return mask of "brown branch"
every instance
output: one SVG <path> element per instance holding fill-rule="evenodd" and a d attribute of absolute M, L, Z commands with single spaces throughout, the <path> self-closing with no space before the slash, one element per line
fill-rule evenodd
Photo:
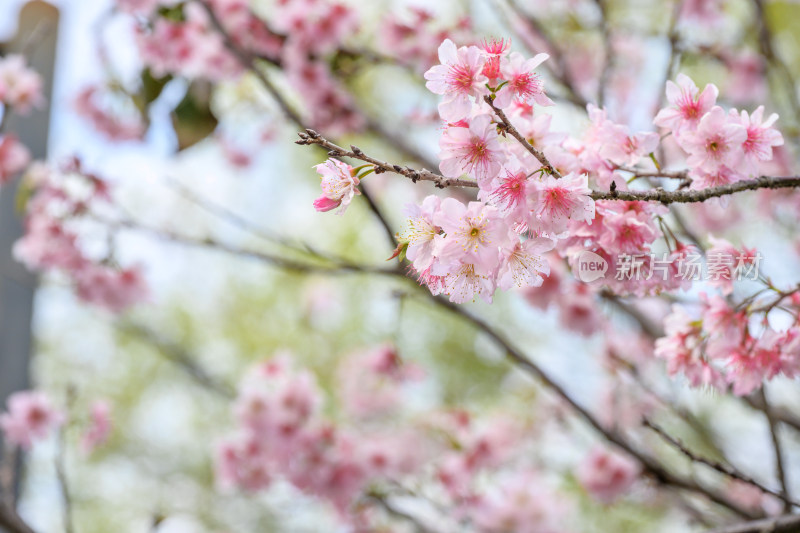
<path fill-rule="evenodd" d="M 66 428 L 62 427 L 58 432 L 57 448 L 55 456 L 55 463 L 56 477 L 61 491 L 62 499 L 62 516 L 64 533 L 75 533 L 72 508 L 73 502 L 66 471 L 66 437 L 65 439 Z M 68 404 L 72 403 L 72 399 L 68 399 Z M 71 390 L 67 395 L 72 396 Z"/>
<path fill-rule="evenodd" d="M 532 145 L 525 139 L 513 125 L 502 109 L 498 108 L 494 105 L 492 96 L 488 95 L 483 98 L 501 121 L 503 125 L 504 130 L 514 137 L 519 143 L 539 161 L 547 173 L 553 175 L 557 180 L 562 177 L 558 170 L 551 164 L 543 152 Z"/>
<path fill-rule="evenodd" d="M 767 59 L 771 63 L 778 69 L 783 77 L 790 105 L 792 109 L 795 121 L 800 120 L 800 101 L 797 94 L 797 86 L 793 75 L 788 65 L 780 56 L 775 49 L 774 44 L 774 37 L 771 30 L 768 25 L 763 0 L 753 0 L 753 4 L 756 12 L 756 20 L 758 27 L 758 37 L 760 46 L 763 54 Z"/>
<path fill-rule="evenodd" d="M 305 133 L 298 133 L 300 140 L 295 144 L 304 145 L 317 145 L 329 151 L 330 157 L 348 157 L 369 163 L 375 166 L 377 171 L 394 173 L 402 175 L 415 182 L 420 180 L 433 182 L 438 188 L 455 187 L 477 187 L 477 182 L 459 179 L 447 178 L 439 174 L 424 169 L 416 170 L 409 167 L 403 167 L 379 160 L 366 154 L 360 148 L 353 146 L 348 150 L 335 144 L 313 130 L 307 128 Z"/>
<path fill-rule="evenodd" d="M 593 191 L 590 196 L 595 200 L 646 201 L 654 201 L 666 205 L 674 203 L 700 203 L 712 198 L 725 196 L 747 191 L 762 189 L 771 189 L 794 188 L 800 187 L 800 176 L 782 177 L 769 177 L 763 176 L 757 179 L 741 181 L 726 185 L 697 190 L 686 190 L 668 191 L 661 189 L 657 189 L 642 191 Z"/>
<path fill-rule="evenodd" d="M 357 264 L 334 258 L 321 258 L 330 264 L 323 265 L 294 260 L 260 251 L 237 247 L 208 237 L 202 238 L 194 238 L 166 230 L 138 224 L 129 220 L 118 221 L 106 219 L 96 216 L 90 218 L 111 228 L 142 232 L 166 241 L 196 247 L 219 251 L 233 255 L 257 260 L 287 271 L 306 274 L 310 273 L 335 276 L 349 274 L 372 274 L 385 276 L 406 278 L 405 274 L 399 268 L 388 268 Z"/>
<path fill-rule="evenodd" d="M 784 463 L 783 447 L 778 435 L 777 422 L 770 408 L 763 385 L 759 392 L 759 396 L 763 403 L 763 412 L 767 420 L 775 456 L 775 462 L 776 474 L 781 486 L 781 498 L 784 502 L 784 512 L 789 512 L 793 503 L 791 501 L 788 486 L 786 469 Z"/>
<path fill-rule="evenodd" d="M 594 0 L 600 12 L 601 18 L 601 24 L 600 28 L 603 41 L 604 54 L 603 65 L 598 83 L 598 106 L 602 108 L 605 104 L 607 87 L 614 65 L 614 55 L 612 43 L 612 37 L 608 17 L 608 7 L 605 0 Z"/>
<path fill-rule="evenodd" d="M 754 486 L 763 492 L 774 496 L 785 502 L 789 506 L 793 505 L 800 507 L 800 503 L 795 502 L 789 498 L 782 492 L 778 492 L 768 488 L 730 465 L 725 464 L 700 456 L 688 449 L 682 441 L 669 435 L 665 430 L 645 417 L 642 421 L 643 425 L 651 429 L 665 441 L 675 448 L 693 462 L 705 465 L 720 473 L 737 480 Z"/>
<path fill-rule="evenodd" d="M 797 533 L 800 529 L 800 515 L 794 514 L 788 514 L 780 516 L 741 523 L 713 529 L 706 532 L 708 533 Z"/>
<path fill-rule="evenodd" d="M 198 364 L 194 357 L 178 344 L 162 337 L 145 325 L 129 321 L 117 323 L 117 328 L 120 332 L 130 335 L 155 347 L 160 354 L 186 373 L 196 383 L 206 389 L 229 400 L 234 398 L 236 394 L 232 387 L 214 377 L 205 369 Z"/>
<path fill-rule="evenodd" d="M 440 297 L 431 297 L 431 300 L 441 307 L 451 311 L 476 327 L 504 350 L 508 359 L 516 366 L 530 374 L 571 407 L 582 419 L 608 441 L 638 461 L 649 475 L 658 482 L 680 489 L 703 495 L 713 502 L 728 509 L 741 516 L 756 518 L 757 515 L 719 491 L 702 485 L 694 479 L 683 477 L 668 471 L 656 460 L 637 448 L 620 434 L 607 428 L 590 412 L 570 396 L 568 392 L 540 367 L 516 348 L 502 335 L 481 318 L 466 311 L 461 307 Z"/>
<path fill-rule="evenodd" d="M 375 502 L 380 507 L 386 511 L 390 515 L 406 521 L 419 533 L 434 533 L 436 532 L 423 523 L 420 519 L 404 510 L 400 509 L 389 499 L 388 495 L 376 490 L 369 490 L 364 496 L 368 499 Z"/>
<path fill-rule="evenodd" d="M 782 407 L 770 405 L 771 415 L 777 420 L 786 425 L 800 432 L 800 418 L 792 410 Z M 741 397 L 750 407 L 763 411 L 765 406 L 759 394 L 754 394 L 753 395 Z"/>

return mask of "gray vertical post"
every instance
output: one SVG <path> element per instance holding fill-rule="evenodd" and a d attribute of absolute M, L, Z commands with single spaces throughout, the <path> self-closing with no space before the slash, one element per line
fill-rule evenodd
<path fill-rule="evenodd" d="M 34 292 L 36 280 L 25 268 L 14 260 L 12 254 L 13 243 L 23 234 L 21 215 L 16 211 L 15 202 L 17 182 L 0 188 L 0 402 L 4 403 L 8 395 L 14 391 L 27 388 L 29 384 L 28 370 L 31 347 L 31 326 Z M 24 116 L 11 114 L 7 120 L 6 132 L 16 134 L 37 160 L 46 158 L 50 116 L 59 12 L 55 7 L 43 1 L 34 0 L 22 7 L 16 37 L 1 47 L 5 53 L 22 53 L 28 58 L 29 64 L 43 77 L 46 104 Z"/>

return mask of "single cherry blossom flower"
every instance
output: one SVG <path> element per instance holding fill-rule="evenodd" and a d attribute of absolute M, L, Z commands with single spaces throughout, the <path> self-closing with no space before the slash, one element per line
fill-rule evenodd
<path fill-rule="evenodd" d="M 713 172 L 723 165 L 733 168 L 742 160 L 742 145 L 748 138 L 747 130 L 737 121 L 731 120 L 730 116 L 719 106 L 715 106 L 700 120 L 695 131 L 685 136 L 683 142 L 683 146 L 689 154 L 687 164 L 693 168 L 708 172 Z"/>
<path fill-rule="evenodd" d="M 343 214 L 351 202 L 353 197 L 360 194 L 358 187 L 360 181 L 355 175 L 353 167 L 336 159 L 328 159 L 327 161 L 314 167 L 321 176 L 322 195 L 314 203 L 315 210 L 323 212 L 340 207 L 338 214 Z"/>
<path fill-rule="evenodd" d="M 585 221 L 590 225 L 595 216 L 595 207 L 594 202 L 589 195 L 591 191 L 588 186 L 588 175 L 573 174 L 564 175 L 560 180 L 552 176 L 548 176 L 541 181 L 534 182 L 529 198 L 534 217 L 529 225 L 533 228 L 538 228 L 552 235 L 558 235 L 566 232 L 569 221 Z"/>
<path fill-rule="evenodd" d="M 781 146 L 785 143 L 782 134 L 773 126 L 779 116 L 774 113 L 764 120 L 764 108 L 762 104 L 750 115 L 746 110 L 737 115 L 736 110 L 731 110 L 731 116 L 739 120 L 742 126 L 746 129 L 747 137 L 742 146 L 744 167 L 746 167 L 746 173 L 752 176 L 758 173 L 760 163 L 770 161 L 773 156 L 773 147 Z"/>
<path fill-rule="evenodd" d="M 475 46 L 457 48 L 450 39 L 446 39 L 439 47 L 439 57 L 441 64 L 431 67 L 424 76 L 427 81 L 426 87 L 434 93 L 444 95 L 444 99 L 439 105 L 440 116 L 447 122 L 455 122 L 468 116 L 472 109 L 471 96 L 480 97 L 487 92 L 485 85 L 488 79 L 482 73 L 486 60 L 485 53 Z"/>
<path fill-rule="evenodd" d="M 457 126 L 448 126 L 440 140 L 440 169 L 443 175 L 450 177 L 458 177 L 466 174 L 477 180 L 479 185 L 485 186 L 500 173 L 501 167 L 506 157 L 498 140 L 498 135 L 489 115 L 481 114 L 470 120 L 469 127 Z"/>
<path fill-rule="evenodd" d="M 716 86 L 712 84 L 707 85 L 702 92 L 689 77 L 681 73 L 677 77 L 677 84 L 667 80 L 666 89 L 667 100 L 671 106 L 660 110 L 654 120 L 655 125 L 671 130 L 678 138 L 684 131 L 693 129 L 704 115 L 714 106 L 719 92 Z"/>
<path fill-rule="evenodd" d="M 519 242 L 503 250 L 503 260 L 497 274 L 499 289 L 508 290 L 512 288 L 535 287 L 542 285 L 543 281 L 542 275 L 547 276 L 550 272 L 550 266 L 543 254 L 553 249 L 554 243 L 551 239 L 540 237 Z"/>
<path fill-rule="evenodd" d="M 467 206 L 453 198 L 446 198 L 441 203 L 440 208 L 433 221 L 447 234 L 441 241 L 441 246 L 436 256 L 444 265 L 466 263 L 477 265 L 479 273 L 486 274 L 495 269 L 499 261 L 499 248 L 505 245 L 508 241 L 509 230 L 496 208 L 477 202 L 470 202 Z"/>
<path fill-rule="evenodd" d="M 13 134 L 0 137 L 0 185 L 6 184 L 29 165 L 31 161 L 31 155 L 28 149 L 21 143 L 17 139 Z"/>
<path fill-rule="evenodd" d="M 89 426 L 81 438 L 81 447 L 84 453 L 89 454 L 107 441 L 112 429 L 111 412 L 111 408 L 109 404 L 102 400 L 98 400 L 91 405 Z"/>
<path fill-rule="evenodd" d="M 577 478 L 586 491 L 594 498 L 603 503 L 608 504 L 612 503 L 629 489 L 637 479 L 641 468 L 634 460 L 598 447 L 592 450 L 584 459 L 577 470 Z"/>
<path fill-rule="evenodd" d="M 508 106 L 515 100 L 528 105 L 537 104 L 543 106 L 550 106 L 554 103 L 546 96 L 541 78 L 534 73 L 534 69 L 550 57 L 545 53 L 538 54 L 533 58 L 526 60 L 523 55 L 517 52 L 510 53 L 508 62 L 501 64 L 502 77 L 507 81 L 497 92 L 494 104 L 501 109 Z"/>
<path fill-rule="evenodd" d="M 53 407 L 50 401 L 44 393 L 37 391 L 22 391 L 11 394 L 7 400 L 8 412 L 0 414 L 0 427 L 7 442 L 20 447 L 24 450 L 30 450 L 34 442 L 45 438 L 50 431 L 60 426 L 64 421 L 65 417 L 61 412 Z"/>
<path fill-rule="evenodd" d="M 412 262 L 415 269 L 420 272 L 429 268 L 434 260 L 435 239 L 440 234 L 440 228 L 434 223 L 433 219 L 441 204 L 441 199 L 433 194 L 424 199 L 420 206 L 412 204 L 407 209 L 406 213 L 409 217 L 406 230 L 402 237 L 408 241 L 408 247 L 406 251 L 406 257 Z"/>

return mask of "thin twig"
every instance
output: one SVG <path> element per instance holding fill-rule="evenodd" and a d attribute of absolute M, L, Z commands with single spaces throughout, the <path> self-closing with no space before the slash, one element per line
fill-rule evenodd
<path fill-rule="evenodd" d="M 403 167 L 379 160 L 364 153 L 360 148 L 353 146 L 348 150 L 333 143 L 315 131 L 307 128 L 305 133 L 298 133 L 300 140 L 295 144 L 304 145 L 317 145 L 329 151 L 330 157 L 347 157 L 363 161 L 372 164 L 381 172 L 389 172 L 402 175 L 414 181 L 431 181 L 439 188 L 454 187 L 477 187 L 477 182 L 451 178 L 446 178 L 439 174 L 424 169 L 416 170 L 409 167 Z"/>
<path fill-rule="evenodd" d="M 784 462 L 783 446 L 778 435 L 778 430 L 776 420 L 771 411 L 763 386 L 760 390 L 759 395 L 763 403 L 763 411 L 768 423 L 769 430 L 774 450 L 776 474 L 781 486 L 781 498 L 784 502 L 784 512 L 790 512 L 792 501 L 791 503 L 787 479 L 787 474 Z"/>
<path fill-rule="evenodd" d="M 100 217 L 92 216 L 94 220 L 111 228 L 145 233 L 166 241 L 194 247 L 204 248 L 223 252 L 233 255 L 257 260 L 287 271 L 299 273 L 310 273 L 333 276 L 351 274 L 372 274 L 393 277 L 406 278 L 405 274 L 399 268 L 385 268 L 340 261 L 333 258 L 324 258 L 329 264 L 316 264 L 294 260 L 260 251 L 238 247 L 208 237 L 202 238 L 194 238 L 163 229 L 149 227 L 129 220 L 111 220 Z"/>
<path fill-rule="evenodd" d="M 495 106 L 492 97 L 488 95 L 483 98 L 501 121 L 505 130 L 513 137 L 529 152 L 538 160 L 547 173 L 558 179 L 562 177 L 558 170 L 551 164 L 544 153 L 529 143 L 519 132 L 513 125 L 503 110 Z"/>
<path fill-rule="evenodd" d="M 651 429 L 665 441 L 675 448 L 693 462 L 705 465 L 720 473 L 737 480 L 756 487 L 763 492 L 774 496 L 785 502 L 789 506 L 793 505 L 800 507 L 800 503 L 793 501 L 782 492 L 778 492 L 768 488 L 751 477 L 741 472 L 732 466 L 725 464 L 700 456 L 688 449 L 685 444 L 678 439 L 669 435 L 664 429 L 646 418 L 644 418 L 642 424 Z"/>
<path fill-rule="evenodd" d="M 797 87 L 794 76 L 787 64 L 776 50 L 774 44 L 774 37 L 768 24 L 763 0 L 753 0 L 753 4 L 756 12 L 756 21 L 758 25 L 758 36 L 759 42 L 762 52 L 769 62 L 773 64 L 778 70 L 783 78 L 786 86 L 786 91 L 795 121 L 800 120 L 800 99 L 797 93 Z"/>
<path fill-rule="evenodd" d="M 769 177 L 763 176 L 757 179 L 741 181 L 730 184 L 697 190 L 684 190 L 668 191 L 661 189 L 657 189 L 642 191 L 593 191 L 590 196 L 596 200 L 647 201 L 659 202 L 665 205 L 676 203 L 698 203 L 714 198 L 735 194 L 741 192 L 762 189 L 771 189 L 794 188 L 800 187 L 800 176 L 780 177 Z"/>
<path fill-rule="evenodd" d="M 235 398 L 235 391 L 231 386 L 212 376 L 206 369 L 202 367 L 188 351 L 178 344 L 162 337 L 146 325 L 130 321 L 117 323 L 119 331 L 144 341 L 156 348 L 160 354 L 173 363 L 187 374 L 191 379 L 204 388 L 227 399 Z"/>
<path fill-rule="evenodd" d="M 786 514 L 786 515 L 740 523 L 708 530 L 706 533 L 797 533 L 800 529 L 800 515 L 794 514 Z"/>
<path fill-rule="evenodd" d="M 602 108 L 605 104 L 607 86 L 614 67 L 614 57 L 612 38 L 608 16 L 608 7 L 605 0 L 594 0 L 600 12 L 601 19 L 600 28 L 603 41 L 604 54 L 603 59 L 603 65 L 598 83 L 598 106 Z"/>
<path fill-rule="evenodd" d="M 74 533 L 74 524 L 72 510 L 72 499 L 66 471 L 66 441 L 65 437 L 66 427 L 60 427 L 58 433 L 58 439 L 55 459 L 56 475 L 62 496 L 62 513 L 63 525 L 65 533 Z M 69 391 L 67 395 L 71 396 L 73 394 Z M 71 400 L 68 400 L 67 404 L 71 404 Z"/>
<path fill-rule="evenodd" d="M 742 506 L 727 495 L 709 487 L 705 487 L 692 478 L 686 478 L 670 472 L 654 459 L 638 449 L 620 434 L 605 427 L 594 415 L 572 398 L 570 394 L 545 371 L 515 347 L 500 333 L 481 318 L 468 312 L 461 307 L 440 297 L 430 297 L 430 300 L 439 306 L 454 313 L 473 325 L 503 349 L 507 357 L 513 364 L 534 377 L 548 389 L 568 404 L 575 413 L 609 442 L 637 460 L 650 475 L 658 482 L 706 496 L 709 500 L 728 509 L 741 516 L 758 518 L 758 514 Z"/>
<path fill-rule="evenodd" d="M 431 528 L 421 522 L 418 518 L 404 510 L 400 509 L 389 500 L 388 496 L 375 490 L 370 490 L 365 496 L 376 503 L 388 513 L 393 516 L 404 520 L 414 527 L 415 531 L 419 533 L 436 533 Z"/>

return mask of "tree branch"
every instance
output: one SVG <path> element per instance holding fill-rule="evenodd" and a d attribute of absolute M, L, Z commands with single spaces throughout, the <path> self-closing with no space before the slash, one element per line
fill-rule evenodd
<path fill-rule="evenodd" d="M 713 529 L 706 532 L 708 533 L 797 533 L 800 529 L 800 515 L 791 514 L 781 516 L 751 521 Z"/>
<path fill-rule="evenodd" d="M 430 296 L 431 301 L 461 317 L 476 327 L 504 350 L 508 359 L 516 366 L 530 374 L 571 407 L 582 419 L 609 442 L 637 460 L 650 475 L 658 482 L 705 496 L 711 501 L 732 511 L 741 516 L 754 518 L 759 516 L 724 494 L 712 488 L 704 486 L 692 478 L 686 478 L 669 472 L 656 460 L 638 449 L 620 434 L 607 428 L 591 413 L 571 397 L 567 391 L 534 362 L 516 348 L 502 335 L 481 318 L 466 311 L 461 307 L 442 298 Z"/>
<path fill-rule="evenodd" d="M 610 27 L 608 19 L 608 7 L 605 0 L 594 0 L 600 12 L 601 18 L 601 24 L 600 28 L 603 41 L 604 54 L 603 65 L 598 83 L 598 106 L 602 108 L 605 104 L 607 87 L 614 65 L 614 57 Z"/>
<path fill-rule="evenodd" d="M 786 469 L 784 464 L 783 449 L 782 444 L 778 435 L 778 430 L 776 420 L 772 413 L 763 385 L 759 392 L 759 396 L 763 403 L 763 411 L 768 423 L 769 430 L 774 450 L 776 474 L 781 486 L 781 498 L 784 502 L 784 512 L 788 512 L 794 502 L 791 502 L 788 486 Z"/>
<path fill-rule="evenodd" d="M 165 339 L 145 325 L 129 321 L 118 323 L 117 329 L 121 332 L 135 337 L 150 344 L 158 350 L 165 358 L 173 363 L 179 368 L 185 371 L 188 376 L 199 385 L 208 390 L 229 400 L 235 397 L 235 390 L 227 384 L 211 376 L 209 372 L 198 364 L 195 360 L 182 346 L 169 340 Z"/>
<path fill-rule="evenodd" d="M 648 419 L 644 418 L 642 424 L 651 429 L 665 441 L 675 448 L 693 462 L 705 465 L 720 473 L 732 478 L 754 486 L 763 492 L 774 496 L 785 502 L 788 506 L 796 506 L 800 507 L 800 504 L 792 500 L 782 491 L 780 493 L 768 488 L 730 465 L 723 464 L 713 460 L 705 458 L 696 454 L 687 448 L 680 440 L 669 435 L 665 430 Z"/>
<path fill-rule="evenodd" d="M 674 203 L 700 203 L 712 198 L 725 196 L 747 191 L 762 189 L 771 189 L 794 188 L 800 187 L 800 176 L 782 177 L 769 177 L 763 176 L 757 179 L 741 181 L 726 185 L 697 190 L 686 190 L 668 191 L 661 189 L 657 189 L 642 191 L 593 191 L 590 196 L 596 200 L 647 201 L 659 202 L 666 205 Z"/>
<path fill-rule="evenodd" d="M 347 150 L 333 143 L 315 131 L 307 128 L 305 133 L 298 133 L 300 140 L 295 144 L 304 145 L 317 145 L 329 151 L 330 157 L 347 157 L 363 161 L 374 165 L 379 172 L 390 172 L 402 175 L 414 181 L 431 181 L 439 188 L 454 187 L 477 187 L 477 183 L 472 181 L 448 178 L 425 169 L 417 170 L 407 167 L 403 167 L 379 160 L 366 154 L 359 147 L 351 146 L 351 150 Z"/>
<path fill-rule="evenodd" d="M 557 179 L 562 177 L 560 173 L 549 161 L 543 152 L 532 145 L 525 139 L 513 125 L 502 109 L 496 107 L 491 96 L 487 95 L 483 99 L 491 108 L 501 121 L 505 130 L 510 134 L 529 152 L 539 161 L 546 171 Z"/>

